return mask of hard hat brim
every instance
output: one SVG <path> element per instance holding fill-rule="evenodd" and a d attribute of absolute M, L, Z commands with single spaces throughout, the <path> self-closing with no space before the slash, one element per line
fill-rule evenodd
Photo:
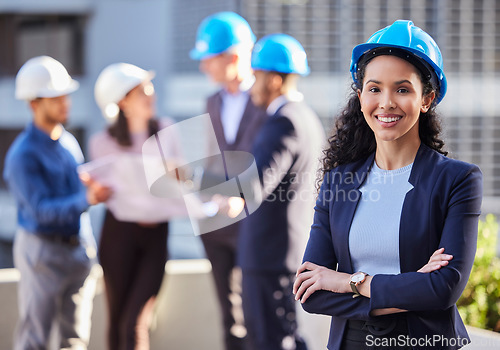
<path fill-rule="evenodd" d="M 423 60 L 433 68 L 436 75 L 440 84 L 439 89 L 439 95 L 436 101 L 436 104 L 440 102 L 446 93 L 447 89 L 447 81 L 444 73 L 441 68 L 436 65 L 433 61 L 420 51 L 404 46 L 387 44 L 383 43 L 365 43 L 357 45 L 354 49 L 353 48 L 350 70 L 352 76 L 354 81 L 357 82 L 354 75 L 361 56 L 373 49 L 384 47 L 392 47 L 396 48 L 413 53 L 416 56 Z"/>
<path fill-rule="evenodd" d="M 71 80 L 67 87 L 63 89 L 57 90 L 48 90 L 42 91 L 37 94 L 32 96 L 28 96 L 22 95 L 17 93 L 15 97 L 19 100 L 25 100 L 30 101 L 39 98 L 53 98 L 68 95 L 78 90 L 80 85 L 78 81 L 71 79 Z"/>
<path fill-rule="evenodd" d="M 204 52 L 202 52 L 194 48 L 190 51 L 189 55 L 192 60 L 201 60 L 205 58 L 207 58 L 211 56 L 213 56 L 216 54 L 211 54 Z"/>
<path fill-rule="evenodd" d="M 194 60 L 198 61 L 214 57 L 228 51 L 231 47 L 227 49 L 227 50 L 219 52 L 204 52 L 200 51 L 195 48 L 194 48 L 190 51 L 189 55 L 192 60 Z"/>
<path fill-rule="evenodd" d="M 306 70 L 297 71 L 293 71 L 289 69 L 281 69 L 277 68 L 273 69 L 268 69 L 264 67 L 253 66 L 252 69 L 255 71 L 273 72 L 287 74 L 296 74 L 304 77 L 309 75 L 310 73 L 310 69 L 308 66 Z"/>

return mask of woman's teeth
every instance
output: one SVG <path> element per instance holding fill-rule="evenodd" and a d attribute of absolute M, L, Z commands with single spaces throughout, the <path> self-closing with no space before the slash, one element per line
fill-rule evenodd
<path fill-rule="evenodd" d="M 383 122 L 390 123 L 388 122 L 393 122 L 397 121 L 401 119 L 402 118 L 398 116 L 390 117 L 385 117 L 379 116 L 377 119 Z"/>

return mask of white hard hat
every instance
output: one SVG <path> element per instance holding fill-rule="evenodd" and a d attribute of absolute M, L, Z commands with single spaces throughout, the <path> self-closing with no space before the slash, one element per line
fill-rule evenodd
<path fill-rule="evenodd" d="M 79 87 L 79 83 L 70 77 L 66 69 L 60 62 L 49 56 L 39 56 L 30 59 L 21 67 L 16 77 L 15 98 L 22 100 L 33 100 L 37 98 L 51 98 L 66 95 L 76 91 Z"/>
<path fill-rule="evenodd" d="M 116 63 L 108 66 L 100 73 L 95 85 L 94 93 L 96 101 L 102 112 L 105 117 L 110 118 L 116 117 L 119 111 L 118 104 L 126 95 L 131 90 L 143 82 L 152 80 L 155 75 L 155 71 L 146 71 L 134 65 L 126 63 Z"/>

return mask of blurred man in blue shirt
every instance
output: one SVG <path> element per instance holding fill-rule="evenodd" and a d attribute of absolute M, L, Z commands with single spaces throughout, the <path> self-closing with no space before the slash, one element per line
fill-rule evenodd
<path fill-rule="evenodd" d="M 4 178 L 17 203 L 19 225 L 14 245 L 14 264 L 21 274 L 18 291 L 19 320 L 14 341 L 14 350 L 46 349 L 53 322 L 57 320 L 58 333 L 61 337 L 59 345 L 60 349 L 86 349 L 89 339 L 92 304 L 95 288 L 95 278 L 89 277 L 95 255 L 89 233 L 83 234 L 83 228 L 89 229 L 90 225 L 81 222 L 82 214 L 89 206 L 107 200 L 110 194 L 110 189 L 88 179 L 87 189 L 78 178 L 77 164 L 83 162 L 83 156 L 75 138 L 61 127 L 67 121 L 70 102 L 68 95 L 78 89 L 78 83 L 71 78 L 62 64 L 47 55 L 29 59 L 21 68 L 16 78 L 16 98 L 28 101 L 34 119 L 16 139 L 8 151 L 5 163 Z"/>

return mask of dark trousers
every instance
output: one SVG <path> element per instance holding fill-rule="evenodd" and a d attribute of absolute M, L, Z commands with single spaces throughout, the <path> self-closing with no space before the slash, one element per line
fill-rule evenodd
<path fill-rule="evenodd" d="M 408 332 L 406 316 L 403 312 L 400 314 L 396 314 L 377 317 L 377 320 L 368 322 L 355 320 L 348 320 L 342 341 L 341 350 L 393 350 L 411 350 L 412 348 L 405 340 L 409 333 Z"/>
<path fill-rule="evenodd" d="M 108 211 L 106 215 L 102 230 L 99 248 L 99 259 L 103 269 L 108 311 L 108 344 L 109 350 L 124 350 L 149 349 L 149 329 L 156 296 L 160 288 L 164 274 L 167 257 L 167 247 L 168 223 L 163 223 L 146 227 L 135 223 L 125 222 L 120 222 Z"/>
<path fill-rule="evenodd" d="M 250 350 L 286 350 L 290 349 L 303 350 L 308 349 L 305 343 L 297 334 L 296 310 L 295 307 L 296 303 L 292 291 L 292 287 L 294 279 L 294 275 L 287 272 L 284 273 L 247 271 L 243 270 L 243 306 L 246 326 L 248 331 L 247 340 Z"/>
<path fill-rule="evenodd" d="M 236 265 L 237 231 L 232 232 L 212 232 L 201 235 L 207 257 L 211 263 L 212 267 L 212 273 L 215 283 L 223 321 L 225 350 L 241 350 L 245 349 L 245 336 L 246 332 L 243 320 L 243 312 L 241 302 L 241 273 L 238 275 L 239 269 L 235 269 Z"/>

